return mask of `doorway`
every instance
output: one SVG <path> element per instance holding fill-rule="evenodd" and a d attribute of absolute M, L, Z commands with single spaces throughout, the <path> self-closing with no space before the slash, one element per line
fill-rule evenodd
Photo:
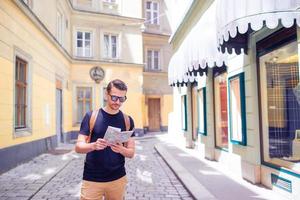
<path fill-rule="evenodd" d="M 63 142 L 62 137 L 62 90 L 58 88 L 56 88 L 56 131 L 57 143 L 58 145 Z"/>
<path fill-rule="evenodd" d="M 156 131 L 160 131 L 160 114 L 161 110 L 160 105 L 160 99 L 158 98 L 149 98 L 148 101 L 148 111 L 149 127 L 149 131 L 152 132 Z"/>

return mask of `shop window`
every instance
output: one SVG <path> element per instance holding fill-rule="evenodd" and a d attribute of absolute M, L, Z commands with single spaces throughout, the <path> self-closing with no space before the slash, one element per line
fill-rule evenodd
<path fill-rule="evenodd" d="M 206 113 L 206 87 L 199 89 L 197 93 L 197 99 L 198 121 L 198 133 L 203 135 L 207 135 L 207 130 Z"/>
<path fill-rule="evenodd" d="M 76 90 L 77 96 L 77 121 L 79 124 L 82 120 L 84 116 L 88 111 L 92 110 L 92 88 L 88 87 L 77 87 L 77 92 Z"/>
<path fill-rule="evenodd" d="M 187 95 L 182 95 L 181 98 L 181 124 L 182 130 L 187 131 Z"/>
<path fill-rule="evenodd" d="M 229 116 L 230 138 L 232 143 L 234 143 L 242 145 L 246 145 L 246 117 L 245 96 L 244 76 L 244 72 L 229 78 L 228 82 L 229 82 L 228 86 L 229 90 Z"/>
<path fill-rule="evenodd" d="M 216 146 L 222 149 L 227 149 L 228 147 L 228 120 L 227 99 L 227 74 L 228 73 L 224 72 L 220 74 L 218 73 L 214 75 L 214 88 L 215 108 L 215 122 L 216 130 L 215 128 L 216 134 Z"/>
<path fill-rule="evenodd" d="M 269 162 L 281 167 L 285 167 L 295 171 L 300 172 L 300 89 L 299 74 L 298 51 L 296 28 L 292 26 L 292 28 L 280 30 L 270 36 L 257 44 L 259 65 L 260 97 L 261 109 L 260 111 L 262 123 L 263 155 L 263 159 L 265 162 Z"/>

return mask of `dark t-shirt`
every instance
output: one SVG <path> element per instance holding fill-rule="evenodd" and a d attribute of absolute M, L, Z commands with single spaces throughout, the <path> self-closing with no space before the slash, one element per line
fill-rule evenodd
<path fill-rule="evenodd" d="M 113 152 L 110 147 L 106 147 L 105 149 L 96 151 L 92 151 L 87 153 L 85 163 L 84 165 L 83 180 L 98 182 L 106 182 L 116 180 L 126 175 L 125 168 L 125 160 L 124 156 L 119 153 Z M 99 138 L 103 138 L 108 126 L 111 126 L 121 128 L 122 132 L 126 130 L 125 120 L 122 112 L 120 111 L 116 114 L 110 114 L 106 112 L 102 109 L 100 109 L 96 120 L 91 139 L 91 142 L 95 142 Z M 80 130 L 80 134 L 89 136 L 89 123 L 92 112 L 92 110 L 85 115 L 81 124 Z M 134 129 L 134 124 L 133 119 L 129 116 L 130 122 L 130 130 Z"/>

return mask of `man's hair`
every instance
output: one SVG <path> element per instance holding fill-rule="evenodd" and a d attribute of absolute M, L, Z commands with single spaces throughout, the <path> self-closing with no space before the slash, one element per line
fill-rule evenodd
<path fill-rule="evenodd" d="M 127 87 L 125 83 L 121 80 L 120 79 L 117 79 L 110 81 L 108 84 L 106 89 L 109 94 L 110 92 L 112 87 L 114 87 L 122 91 L 127 91 Z"/>

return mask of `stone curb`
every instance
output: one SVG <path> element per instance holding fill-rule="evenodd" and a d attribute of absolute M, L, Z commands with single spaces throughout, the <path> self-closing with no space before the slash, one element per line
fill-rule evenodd
<path fill-rule="evenodd" d="M 195 199 L 204 200 L 218 200 L 196 179 L 168 152 L 162 145 L 158 144 L 154 146 L 156 150 L 162 157 L 172 170 L 184 185 L 186 188 Z"/>

